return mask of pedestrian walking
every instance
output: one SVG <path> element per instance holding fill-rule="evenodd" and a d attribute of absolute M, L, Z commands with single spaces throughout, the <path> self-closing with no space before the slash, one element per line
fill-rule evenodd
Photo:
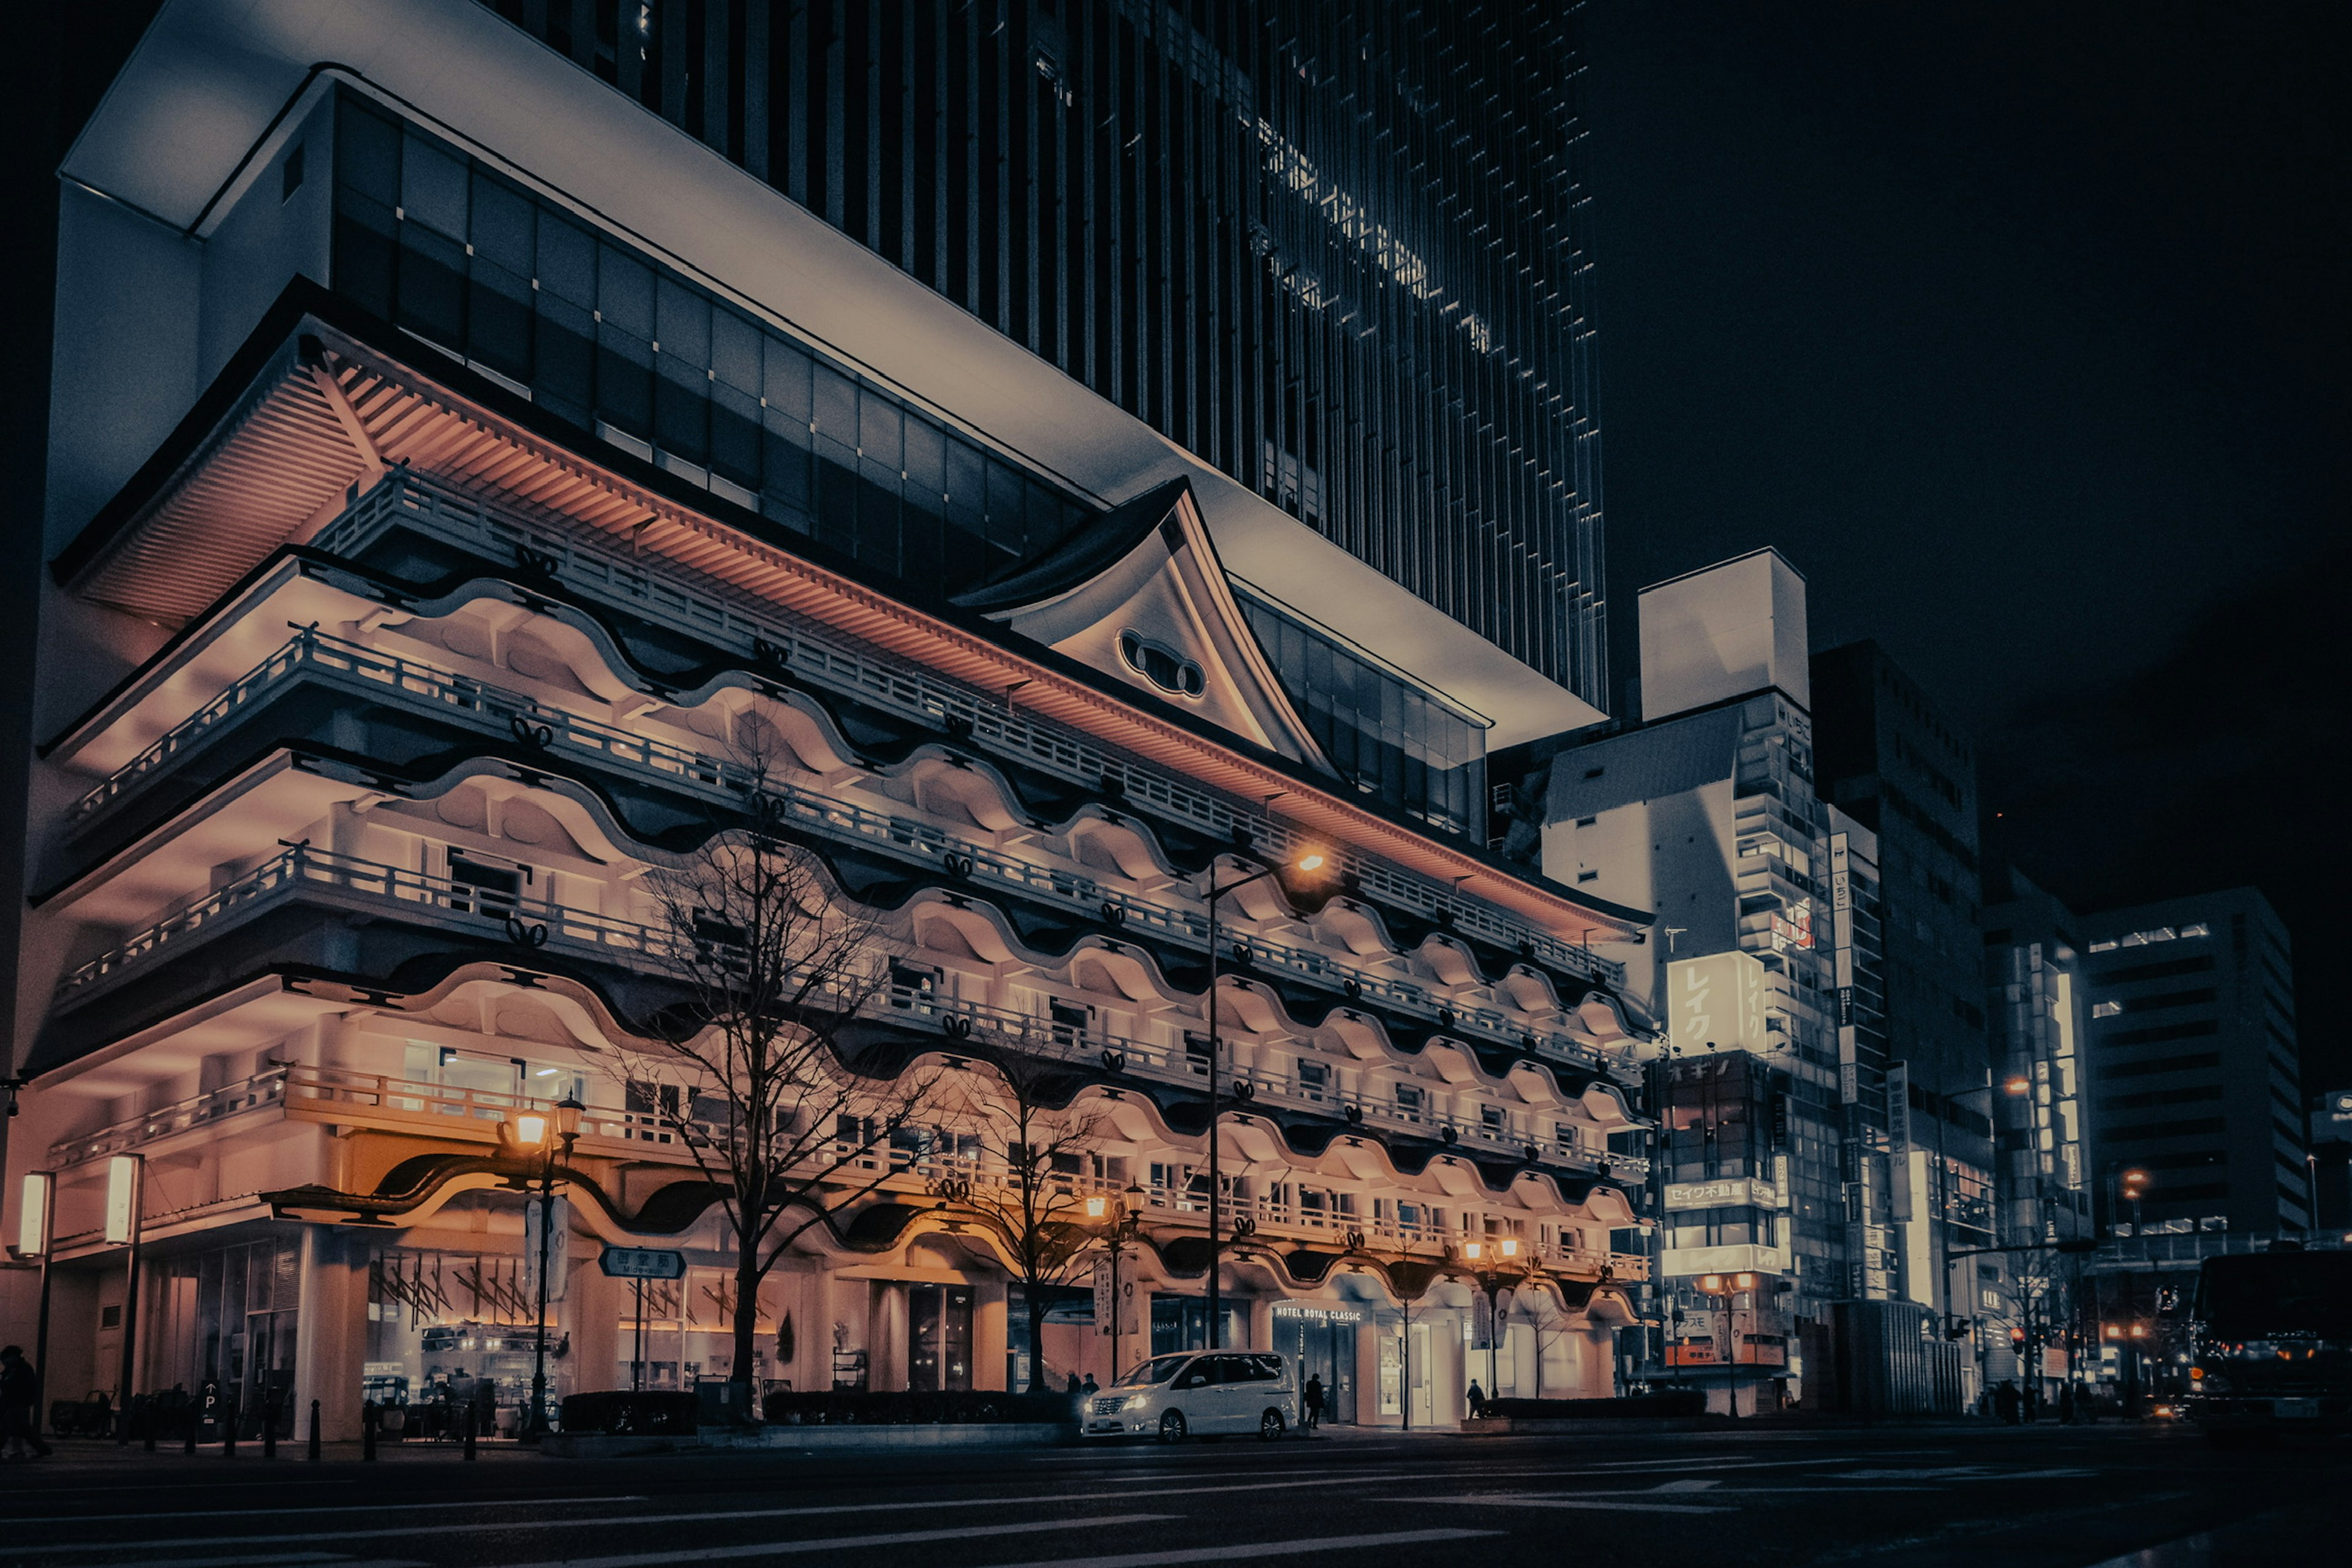
<path fill-rule="evenodd" d="M 1486 1403 L 1486 1394 L 1478 1383 L 1474 1379 L 1468 1386 L 1467 1400 L 1470 1416 L 1474 1419 L 1483 1418 Z"/>
<path fill-rule="evenodd" d="M 5 1447 L 0 1447 L 0 1457 L 10 1458 L 45 1458 L 53 1451 L 39 1435 L 39 1380 L 36 1370 L 17 1345 L 0 1346 L 0 1434 L 5 1434 Z"/>
<path fill-rule="evenodd" d="M 1302 1426 L 1305 1431 L 1312 1432 L 1318 1426 L 1325 1402 L 1325 1390 L 1318 1374 L 1310 1374 L 1303 1389 Z"/>
<path fill-rule="evenodd" d="M 2062 1385 L 2058 1400 L 2059 1419 L 2062 1425 L 2071 1426 L 2076 1423 L 2076 1409 L 2074 1385 L 2071 1381 Z"/>
<path fill-rule="evenodd" d="M 1081 1387 L 1082 1394 L 1090 1398 L 1097 1393 L 1099 1386 L 1090 1371 L 1085 1375 Z"/>

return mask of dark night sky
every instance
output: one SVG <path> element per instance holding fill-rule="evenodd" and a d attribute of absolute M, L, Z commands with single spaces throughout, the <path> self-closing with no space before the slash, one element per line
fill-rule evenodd
<path fill-rule="evenodd" d="M 1641 584 L 1769 542 L 1807 574 L 1814 646 L 1874 637 L 1977 737 L 1996 840 L 2026 873 L 2084 909 L 2250 882 L 2265 889 L 2294 933 L 2308 1089 L 2352 1083 L 2352 1038 L 2326 991 L 2352 931 L 2337 891 L 2349 843 L 2346 706 L 2347 351 L 2352 351 L 2352 72 L 2343 4 L 1900 4 L 1835 0 L 1772 7 L 1704 0 L 1592 0 L 1586 11 L 1604 466 L 1616 669 L 1631 674 L 1633 593 Z"/>

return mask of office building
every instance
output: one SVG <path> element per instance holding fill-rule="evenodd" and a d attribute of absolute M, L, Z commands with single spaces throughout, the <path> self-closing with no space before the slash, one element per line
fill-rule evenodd
<path fill-rule="evenodd" d="M 329 1438 L 356 1436 L 362 1397 L 421 1404 L 466 1384 L 512 1420 L 537 1351 L 556 1345 L 551 1392 L 739 1376 L 772 1390 L 996 1388 L 1027 1372 L 1018 1314 L 1052 1312 L 1051 1372 L 1111 1372 L 1109 1343 L 1069 1299 L 1109 1239 L 1082 1249 L 1061 1289 L 1024 1290 L 986 1199 L 1013 1180 L 996 1082 L 1042 1062 L 1093 1131 L 1050 1184 L 1138 1220 L 1125 1260 L 1150 1349 L 1218 1338 L 1300 1358 L 1335 1390 L 1339 1420 L 1454 1422 L 1474 1358 L 1511 1392 L 1605 1394 L 1642 1274 L 1638 1093 L 1648 913 L 1488 855 L 1477 824 L 1483 752 L 1591 721 L 1570 646 L 1502 645 L 1443 612 L 1449 602 L 1524 605 L 1496 563 L 1408 530 L 1436 577 L 1387 576 L 1330 536 L 1404 522 L 1362 500 L 1373 427 L 1302 405 L 1289 484 L 1324 498 L 1286 511 L 1227 445 L 1284 426 L 1229 385 L 1264 369 L 1213 318 L 1215 374 L 1118 320 L 1196 323 L 1173 303 L 1096 278 L 1088 310 L 1010 298 L 1048 281 L 995 204 L 952 182 L 933 211 L 994 213 L 956 273 L 911 266 L 922 214 L 877 216 L 877 104 L 844 61 L 919 42 L 861 6 L 804 54 L 805 8 L 647 6 L 615 45 L 609 9 L 525 8 L 590 20 L 562 54 L 463 0 L 167 1 L 66 162 L 33 794 L 33 908 L 18 959 L 16 1068 L 30 1080 L 7 1149 L 10 1234 L 47 1176 L 51 1385 L 126 1396 L 218 1381 L 253 1425 L 319 1400 Z M 1160 142 L 1132 196 L 1139 100 L 1171 138 L 1215 122 L 1305 200 L 1236 254 L 1203 227 L 1201 268 L 1250 266 L 1255 326 L 1313 348 L 1307 317 L 1499 388 L 1505 343 L 1559 324 L 1545 299 L 1491 300 L 1335 184 L 1347 161 L 1301 130 L 1346 82 L 1277 28 L 1177 35 L 1172 13 L 1070 15 L 1048 71 L 1044 6 L 1019 30 L 932 36 L 952 99 L 1021 85 L 991 135 L 1045 113 L 1093 138 L 1115 73 L 1119 136 L 1087 176 L 1156 247 L 1187 152 Z M 801 1127 L 845 1165 L 810 1186 L 803 1229 L 758 1294 L 752 1366 L 720 1329 L 732 1258 L 696 1152 L 719 1137 L 700 1086 L 627 1070 L 680 1029 L 681 964 L 728 964 L 744 924 L 661 893 L 726 833 L 772 839 L 814 879 L 811 910 L 874 930 L 842 1038 L 862 1094 L 926 1093 L 882 1138 L 861 1102 Z M 1445 454 L 1494 492 L 1444 488 L 1415 437 L 1377 453 L 1462 535 L 1505 538 L 1550 627 L 1579 626 L 1570 582 L 1537 536 L 1580 539 L 1589 492 L 1505 451 L 1517 407 L 1574 458 L 1565 384 L 1518 374 L 1483 425 L 1446 413 Z M 683 1276 L 641 1296 L 598 1263 L 628 1247 L 676 1255 Z M 817 111 L 732 72 L 781 58 L 828 84 Z M 765 52 L 678 41 L 694 14 L 770 26 Z M 1320 887 L 1262 880 L 1211 906 L 1211 881 L 1318 857 Z M 1554 136 L 1542 92 L 1501 87 L 1512 135 Z M 1565 61 L 1543 34 L 1511 58 L 1531 84 Z M 1498 1260 L 1507 1310 L 1499 1334 L 1473 1310 Z M 1286 360 L 1273 389 L 1320 400 L 1331 384 Z M 579 1101 L 575 1143 L 537 1157 L 563 1100 Z M 1323 222 L 1328 278 L 1283 249 Z M 1399 113 L 1438 110 L 1464 84 L 1433 76 Z M 981 1085 L 950 1105 L 925 1087 L 950 1073 Z"/>
<path fill-rule="evenodd" d="M 2049 1400 L 2056 1399 L 2080 1312 L 2080 1256 L 2063 1247 L 2093 1239 L 2089 1133 L 2087 954 L 2075 914 L 2006 862 L 1993 861 L 1986 868 L 1983 938 L 1994 1093 L 1989 1098 L 1996 1124 L 1995 1226 L 2000 1246 L 2021 1249 L 1984 1261 L 2000 1272 L 1979 1277 L 1978 1335 L 1990 1381 L 2014 1380 Z"/>
<path fill-rule="evenodd" d="M 1860 642 L 1817 654 L 1811 661 L 1821 796 L 1875 834 L 1879 865 L 1885 1043 L 1890 1085 L 1889 1121 L 1900 1142 L 1895 1179 L 1914 1190 L 1903 1199 L 1916 1226 L 1925 1217 L 1906 1275 L 1911 1298 L 1943 1313 L 1952 1326 L 2006 1308 L 1999 1259 L 1951 1259 L 1996 1245 L 1992 1086 L 1985 1012 L 1974 754 L 1918 686 L 1874 643 Z"/>
<path fill-rule="evenodd" d="M 1401 7 L 1361 0 L 958 5 L 925 0 L 795 5 L 743 0 L 733 6 L 492 5 L 546 45 L 1035 356 L 1596 705 L 1605 689 L 1597 429 L 1592 412 L 1577 5 Z M 1003 540 L 1015 553 L 1051 540 Z"/>
<path fill-rule="evenodd" d="M 2105 1231 L 2117 1237 L 2161 1237 L 2192 1233 L 2292 1233 L 2307 1231 L 2313 1222 L 2290 938 L 2266 900 L 2254 889 L 2241 889 L 2086 915 L 2090 1117 L 2090 1175 L 2094 1204 Z M 2137 1199 L 2125 1196 L 2120 1173 L 2144 1171 L 2144 1189 Z"/>
<path fill-rule="evenodd" d="M 1816 797 L 1803 580 L 1780 554 L 1767 549 L 1642 590 L 1639 723 L 1574 734 L 1496 759 L 1520 804 L 1514 838 L 1556 881 L 1655 913 L 1650 952 L 1666 1037 L 1652 1063 L 1653 1100 L 1659 1109 L 1660 1307 L 1666 1333 L 1658 1375 L 1713 1387 L 1727 1357 L 1745 1410 L 1785 1389 L 1822 1402 L 1841 1352 L 1825 1339 L 1811 1369 L 1798 1348 L 1807 1329 L 1823 1329 L 1838 1303 L 1864 1303 L 1855 1326 L 1905 1297 L 1901 1193 L 1889 1156 L 1877 845 L 1868 828 Z M 1757 1289 L 1729 1302 L 1700 1289 L 1708 1277 L 1757 1276 Z M 1946 1386 L 1889 1394 L 1880 1409 L 1954 1397 Z M 1921 1313 L 1912 1307 L 1904 1331 L 1916 1342 Z"/>

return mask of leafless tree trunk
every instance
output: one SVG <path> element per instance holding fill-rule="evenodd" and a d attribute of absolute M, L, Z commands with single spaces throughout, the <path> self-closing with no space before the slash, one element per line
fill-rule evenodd
<path fill-rule="evenodd" d="M 726 783 L 743 798 L 750 826 L 719 827 L 698 850 L 646 874 L 644 884 L 658 908 L 659 962 L 687 994 L 662 1037 L 625 1047 L 620 1062 L 632 1108 L 674 1135 L 723 1196 L 725 1217 L 735 1249 L 730 1381 L 742 1385 L 743 1408 L 755 1417 L 754 1349 L 761 1283 L 791 1245 L 827 1215 L 870 1196 L 890 1173 L 889 1160 L 871 1157 L 926 1109 L 930 1076 L 866 1079 L 843 1051 L 842 1026 L 887 991 L 896 942 L 870 911 L 835 897 L 817 861 L 769 832 L 772 755 L 755 722 L 747 721 Z"/>
<path fill-rule="evenodd" d="M 1545 1361 L 1549 1348 L 1559 1342 L 1570 1330 L 1570 1318 L 1548 1289 L 1537 1289 L 1524 1292 L 1526 1316 L 1530 1325 L 1534 1344 L 1536 1380 L 1535 1398 L 1544 1398 Z"/>
<path fill-rule="evenodd" d="M 1068 1281 L 1077 1261 L 1103 1237 L 1104 1227 L 1085 1215 L 1086 1187 L 1103 1141 L 1105 1113 L 1100 1105 L 1070 1100 L 1080 1080 L 1067 1067 L 1052 1059 L 1007 1053 L 992 1063 L 987 1073 L 972 1072 L 962 1103 L 967 1120 L 981 1130 L 981 1168 L 959 1182 L 952 1200 L 979 1217 L 1003 1241 L 1028 1304 L 1029 1393 L 1045 1392 L 1043 1292 Z"/>

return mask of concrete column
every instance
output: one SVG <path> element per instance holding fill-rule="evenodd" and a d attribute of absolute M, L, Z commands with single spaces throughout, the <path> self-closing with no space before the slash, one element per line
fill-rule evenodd
<path fill-rule="evenodd" d="M 872 1282 L 867 1342 L 871 1386 L 877 1390 L 903 1391 L 908 1385 L 908 1302 L 905 1282 L 879 1280 Z"/>
<path fill-rule="evenodd" d="M 1615 1391 L 1614 1331 L 1605 1326 L 1595 1326 L 1582 1336 L 1581 1353 L 1586 1397 L 1612 1397 Z"/>
<path fill-rule="evenodd" d="M 1273 1299 L 1261 1297 L 1247 1299 L 1245 1325 L 1246 1343 L 1239 1348 L 1260 1352 L 1270 1350 L 1274 1344 Z"/>
<path fill-rule="evenodd" d="M 1354 1379 L 1356 1424 L 1369 1426 L 1397 1423 L 1398 1416 L 1381 1415 L 1380 1408 L 1380 1344 L 1384 1337 L 1393 1342 L 1393 1330 L 1381 1321 L 1378 1314 L 1367 1309 L 1363 1321 L 1357 1326 Z"/>
<path fill-rule="evenodd" d="M 973 1386 L 976 1390 L 999 1391 L 1005 1390 L 1008 1362 L 1009 1301 L 1006 1281 L 981 1281 L 974 1286 L 973 1363 Z M 1127 1354 L 1130 1342 L 1122 1340 L 1121 1352 Z"/>
<path fill-rule="evenodd" d="M 360 1436 L 362 1385 L 367 1343 L 367 1237 L 349 1235 L 337 1226 L 316 1224 L 304 1226 L 299 1259 L 300 1281 L 294 1395 L 297 1403 L 296 1432 L 307 1434 L 309 1401 L 320 1400 L 322 1435 L 329 1441 L 356 1441 Z"/>
<path fill-rule="evenodd" d="M 1433 1426 L 1457 1426 L 1465 1416 L 1466 1387 L 1471 1377 L 1468 1368 L 1469 1344 L 1463 1332 L 1467 1309 L 1464 1315 L 1449 1315 L 1438 1318 L 1432 1325 L 1432 1362 Z"/>
<path fill-rule="evenodd" d="M 572 1343 L 567 1358 L 570 1390 L 577 1393 L 629 1387 L 626 1361 L 633 1352 L 634 1335 L 623 1331 L 622 1318 L 634 1316 L 635 1291 L 632 1281 L 606 1277 L 597 1261 L 601 1249 L 593 1239 L 572 1237 L 566 1289 L 562 1304 L 562 1326 Z"/>

